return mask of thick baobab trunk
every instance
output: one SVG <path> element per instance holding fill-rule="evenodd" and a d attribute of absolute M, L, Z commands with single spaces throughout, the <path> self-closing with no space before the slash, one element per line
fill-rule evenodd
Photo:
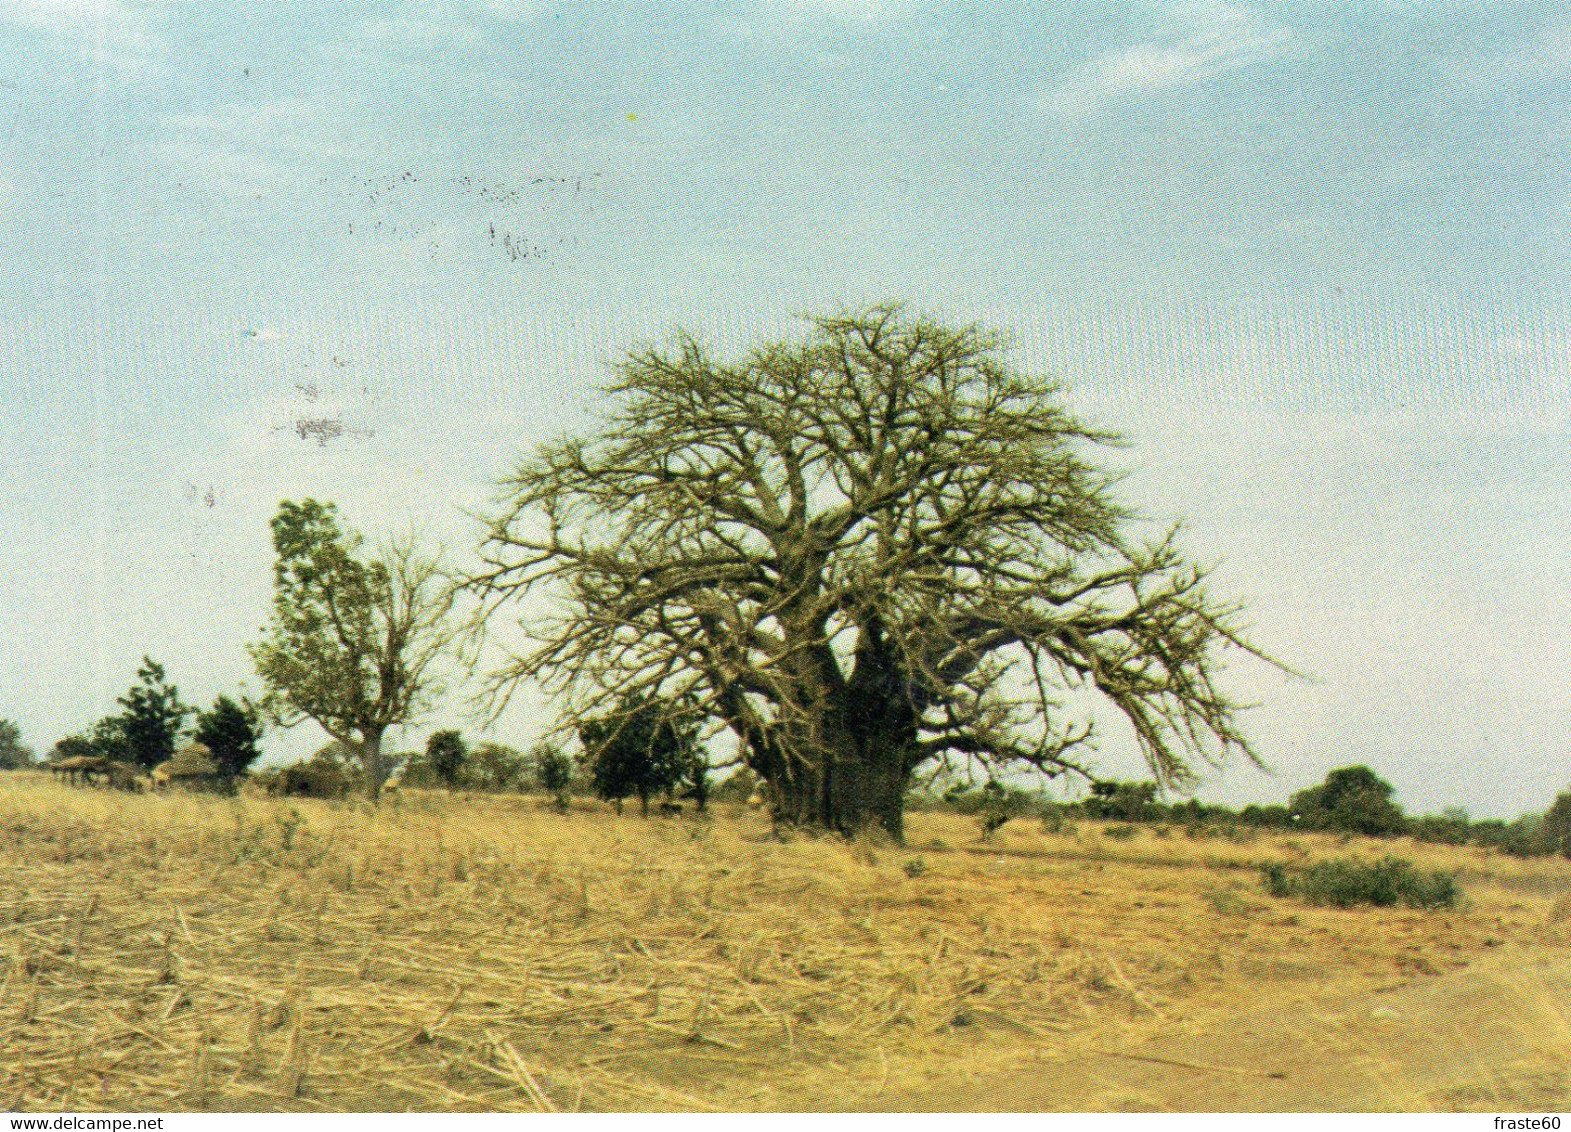
<path fill-rule="evenodd" d="M 364 732 L 357 746 L 361 759 L 364 788 L 369 799 L 374 803 L 379 802 L 387 780 L 390 775 L 390 769 L 382 750 L 383 733 L 379 730 Z"/>
<path fill-rule="evenodd" d="M 903 807 L 909 780 L 908 761 L 909 740 L 905 735 L 884 733 L 865 735 L 841 734 L 835 747 L 783 760 L 767 774 L 776 798 L 774 810 L 776 819 L 793 824 L 819 827 L 852 836 L 868 828 L 879 828 L 897 843 L 904 842 Z"/>

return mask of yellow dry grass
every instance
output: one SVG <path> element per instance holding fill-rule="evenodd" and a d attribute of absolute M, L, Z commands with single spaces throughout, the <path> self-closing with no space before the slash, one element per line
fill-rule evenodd
<path fill-rule="evenodd" d="M 1530 972 L 1571 955 L 1567 861 L 1518 861 L 1483 852 L 1312 837 L 1199 840 L 1148 830 L 1115 841 L 1093 822 L 1056 835 L 1019 820 L 983 843 L 974 819 L 915 814 L 908 849 L 796 837 L 780 842 L 758 814 L 725 808 L 712 820 L 619 818 L 590 803 L 561 816 L 531 797 L 462 798 L 412 791 L 383 805 L 189 795 L 138 796 L 74 788 L 16 772 L 0 783 L 0 1108 L 99 1110 L 581 1110 L 1010 1107 L 996 1087 L 1051 1063 L 1065 1068 L 1058 1085 L 1018 1101 L 1037 1108 L 1231 1107 L 1227 1090 L 1294 1080 L 1291 1052 L 1260 1043 L 1201 1054 L 1151 1043 L 1202 1039 L 1250 1017 L 1328 1018 L 1326 1002 L 1348 1003 L 1473 972 Z M 1468 902 L 1454 913 L 1314 910 L 1263 896 L 1255 872 L 1260 862 L 1395 851 L 1428 866 L 1462 869 Z M 1518 1096 L 1536 1061 L 1465 1062 L 1443 1081 L 1392 1084 L 1386 1107 L 1494 1108 Z M 1197 1073 L 1214 1091 L 1161 1094 L 1161 1082 Z M 1376 1019 L 1347 1013 L 1352 1060 Z M 1102 1065 L 1092 1090 L 1070 1067 Z"/>

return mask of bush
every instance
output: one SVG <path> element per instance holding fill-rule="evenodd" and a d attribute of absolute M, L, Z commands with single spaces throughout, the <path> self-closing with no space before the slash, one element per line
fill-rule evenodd
<path fill-rule="evenodd" d="M 1444 815 L 1440 816 L 1430 815 L 1411 820 L 1408 831 L 1412 837 L 1423 842 L 1456 846 L 1467 844 L 1471 837 L 1471 830 L 1467 820 Z"/>
<path fill-rule="evenodd" d="M 451 789 L 459 784 L 462 771 L 469 752 L 460 732 L 456 730 L 441 730 L 429 735 L 424 756 L 424 764 L 440 784 Z"/>
<path fill-rule="evenodd" d="M 1571 858 L 1571 790 L 1559 795 L 1544 816 L 1543 825 L 1545 838 L 1555 851 L 1566 857 Z"/>
<path fill-rule="evenodd" d="M 1369 836 L 1384 836 L 1405 832 L 1406 820 L 1401 811 L 1389 798 L 1395 789 L 1366 766 L 1351 766 L 1330 771 L 1322 785 L 1299 792 L 1291 798 L 1291 808 L 1307 828 L 1363 834 Z"/>
<path fill-rule="evenodd" d="M 1293 813 L 1288 807 L 1280 805 L 1261 805 L 1251 804 L 1245 806 L 1239 814 L 1237 819 L 1243 824 L 1255 827 L 1273 829 L 1292 829 L 1299 823 L 1295 822 Z"/>
<path fill-rule="evenodd" d="M 529 787 L 530 768 L 526 756 L 512 747 L 497 742 L 482 742 L 469 751 L 459 776 L 459 784 L 462 788 L 486 793 L 523 792 Z"/>
<path fill-rule="evenodd" d="M 281 796 L 307 797 L 331 799 L 345 797 L 360 784 L 361 776 L 357 768 L 339 752 L 335 744 L 329 744 L 309 759 L 264 771 L 252 777 L 269 793 Z"/>
<path fill-rule="evenodd" d="M 1298 869 L 1272 863 L 1262 867 L 1264 886 L 1271 896 L 1298 898 L 1312 905 L 1348 908 L 1364 905 L 1383 907 L 1401 906 L 1429 910 L 1454 907 L 1460 895 L 1453 873 L 1419 871 L 1408 861 L 1391 855 L 1371 864 L 1354 859 L 1341 859 L 1319 862 L 1306 868 Z"/>
<path fill-rule="evenodd" d="M 544 743 L 537 746 L 531 754 L 537 784 L 542 791 L 550 796 L 558 809 L 564 812 L 568 809 L 568 794 L 572 786 L 573 764 L 569 756 L 553 745 Z"/>
<path fill-rule="evenodd" d="M 1083 811 L 1090 817 L 1131 822 L 1149 821 L 1161 816 L 1162 807 L 1154 801 L 1159 787 L 1153 782 L 1099 782 L 1092 785 L 1092 796 L 1081 803 Z"/>

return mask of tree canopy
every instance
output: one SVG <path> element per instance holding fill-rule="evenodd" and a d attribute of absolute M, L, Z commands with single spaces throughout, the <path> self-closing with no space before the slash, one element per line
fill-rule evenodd
<path fill-rule="evenodd" d="M 457 786 L 469 751 L 459 730 L 438 730 L 428 738 L 425 753 L 425 761 L 438 781 L 450 790 Z"/>
<path fill-rule="evenodd" d="M 209 710 L 198 717 L 193 739 L 208 749 L 220 775 L 229 780 L 245 774 L 260 755 L 261 726 L 256 709 L 249 702 L 243 706 L 227 696 L 220 695 Z"/>
<path fill-rule="evenodd" d="M 137 682 L 117 701 L 124 711 L 100 725 L 98 739 L 105 755 L 119 757 L 120 753 L 108 748 L 120 746 L 124 756 L 140 767 L 150 768 L 166 761 L 173 755 L 187 718 L 195 711 L 180 700 L 178 688 L 168 682 L 164 667 L 145 656 L 137 674 Z M 114 741 L 113 726 L 117 721 L 119 744 Z"/>
<path fill-rule="evenodd" d="M 1367 766 L 1357 765 L 1331 770 L 1322 785 L 1309 788 L 1292 796 L 1291 809 L 1310 828 L 1339 830 L 1377 836 L 1401 833 L 1407 822 L 1401 810 L 1390 798 L 1395 789 Z"/>
<path fill-rule="evenodd" d="M 722 360 L 690 336 L 630 355 L 607 390 L 612 406 L 599 434 L 547 444 L 503 482 L 502 504 L 490 515 L 477 587 L 494 607 L 540 593 L 556 601 L 554 617 L 527 620 L 534 644 L 495 675 L 499 694 L 531 677 L 568 696 L 581 718 L 609 711 L 631 694 L 659 700 L 734 734 L 748 766 L 773 784 L 782 818 L 850 831 L 871 820 L 901 836 L 903 797 L 913 774 L 926 765 L 970 760 L 995 773 L 1022 766 L 1053 774 L 1082 767 L 1076 752 L 1093 742 L 1092 716 L 1078 709 L 1081 691 L 1116 709 L 1159 782 L 1178 783 L 1232 751 L 1254 758 L 1217 677 L 1225 646 L 1252 651 L 1235 624 L 1236 608 L 1212 598 L 1170 531 L 1142 543 L 1094 453 L 1116 439 L 1075 419 L 1057 386 L 1008 365 L 996 334 L 882 308 L 813 320 L 804 339 L 762 345 L 740 360 Z"/>
<path fill-rule="evenodd" d="M 660 792 L 670 793 L 688 778 L 698 757 L 690 720 L 685 720 L 662 704 L 634 694 L 614 714 L 582 723 L 580 733 L 597 796 L 620 805 L 625 798 L 636 795 L 646 815 L 651 796 Z"/>
<path fill-rule="evenodd" d="M 13 721 L 6 719 L 0 719 L 0 770 L 14 770 L 31 768 L 35 761 L 34 751 L 24 743 L 19 726 Z"/>
<path fill-rule="evenodd" d="M 333 503 L 283 501 L 271 523 L 276 556 L 273 613 L 262 640 L 250 647 L 254 662 L 268 689 L 263 704 L 277 723 L 290 727 L 308 718 L 354 750 L 364 771 L 366 792 L 377 798 L 392 769 L 380 749 L 386 729 L 418 719 L 438 690 L 441 663 L 455 651 L 458 635 L 452 623 L 455 593 L 435 560 L 421 555 L 412 537 L 372 550 L 359 535 L 342 527 Z"/>

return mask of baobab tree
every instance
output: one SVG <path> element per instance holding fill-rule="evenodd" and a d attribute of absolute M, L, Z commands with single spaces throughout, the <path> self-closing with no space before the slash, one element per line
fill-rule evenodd
<path fill-rule="evenodd" d="M 581 716 L 614 713 L 617 704 L 658 699 L 732 731 L 749 767 L 769 782 L 781 818 L 850 832 L 872 821 L 901 838 L 904 794 L 922 768 L 1073 770 L 1091 777 L 1080 753 L 1093 745 L 1094 700 L 1113 706 L 1159 782 L 1178 784 L 1232 752 L 1255 759 L 1217 675 L 1225 648 L 1257 654 L 1236 626 L 1237 607 L 1213 599 L 1169 530 L 1143 542 L 1094 454 L 1118 439 L 1071 416 L 1058 387 L 1011 367 L 995 334 L 975 326 L 954 327 L 889 306 L 813 320 L 804 339 L 764 345 L 739 360 L 721 360 L 690 336 L 630 355 L 606 391 L 610 407 L 600 434 L 548 443 L 507 478 L 480 551 L 486 567 L 473 581 L 492 609 L 532 594 L 555 601 L 555 615 L 525 620 L 533 643 L 494 675 L 498 695 L 533 677 L 566 696 Z"/>
<path fill-rule="evenodd" d="M 412 536 L 372 550 L 359 535 L 340 526 L 334 505 L 307 499 L 301 502 L 283 501 L 271 524 L 276 554 L 273 614 L 263 639 L 249 649 L 268 691 L 261 705 L 272 720 L 285 728 L 310 718 L 351 751 L 362 769 L 366 793 L 378 798 L 391 770 L 381 748 L 387 729 L 417 720 L 440 689 L 443 664 L 458 655 L 462 629 L 454 620 L 455 591 L 435 559 L 421 555 Z"/>

